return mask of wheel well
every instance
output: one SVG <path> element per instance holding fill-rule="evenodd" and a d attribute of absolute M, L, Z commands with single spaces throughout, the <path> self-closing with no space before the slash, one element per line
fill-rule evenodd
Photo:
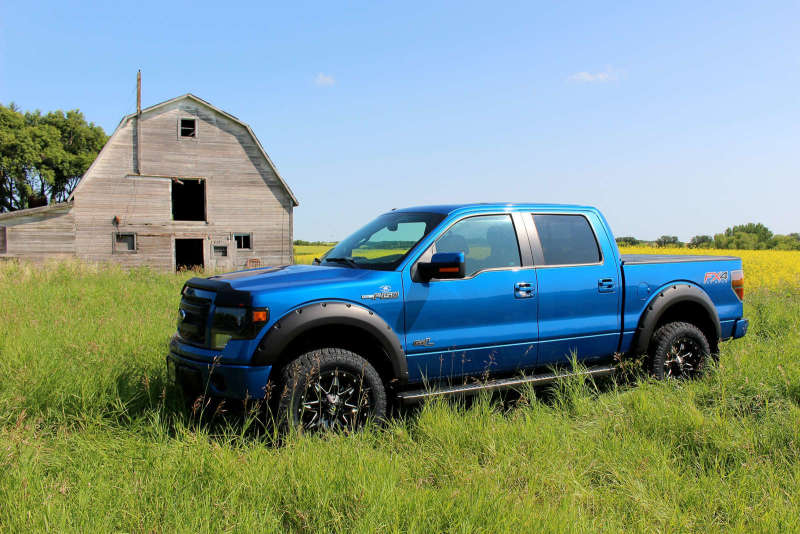
<path fill-rule="evenodd" d="M 304 332 L 291 341 L 281 354 L 276 366 L 279 369 L 300 355 L 315 349 L 326 348 L 340 348 L 348 350 L 360 355 L 372 364 L 386 384 L 397 378 L 390 359 L 379 340 L 366 330 L 353 325 L 323 325 Z"/>
<path fill-rule="evenodd" d="M 717 330 L 712 318 L 704 307 L 697 302 L 689 301 L 682 301 L 669 306 L 659 318 L 653 330 L 653 334 L 662 326 L 668 323 L 677 321 L 689 323 L 698 327 L 706 337 L 713 353 L 717 353 L 719 340 L 717 337 Z"/>

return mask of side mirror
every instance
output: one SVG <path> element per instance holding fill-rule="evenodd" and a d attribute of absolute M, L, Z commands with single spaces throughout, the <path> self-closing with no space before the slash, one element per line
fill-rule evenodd
<path fill-rule="evenodd" d="M 430 262 L 420 262 L 417 264 L 418 274 L 423 281 L 428 281 L 432 279 L 457 279 L 465 277 L 465 261 L 463 252 L 457 252 L 453 253 L 437 253 L 432 256 Z"/>

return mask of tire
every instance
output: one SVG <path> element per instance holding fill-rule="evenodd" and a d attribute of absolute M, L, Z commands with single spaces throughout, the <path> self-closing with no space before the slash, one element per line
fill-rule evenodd
<path fill-rule="evenodd" d="M 693 324 L 682 322 L 671 322 L 660 327 L 653 336 L 651 344 L 650 372 L 656 379 L 675 378 L 682 379 L 699 377 L 707 370 L 710 360 L 711 349 L 708 340 L 701 330 Z"/>
<path fill-rule="evenodd" d="M 380 376 L 374 367 L 360 355 L 340 348 L 321 348 L 303 354 L 285 366 L 281 374 L 281 394 L 277 409 L 278 422 L 285 428 L 296 428 L 303 431 L 359 431 L 370 419 L 379 420 L 385 418 L 387 406 L 386 390 Z"/>

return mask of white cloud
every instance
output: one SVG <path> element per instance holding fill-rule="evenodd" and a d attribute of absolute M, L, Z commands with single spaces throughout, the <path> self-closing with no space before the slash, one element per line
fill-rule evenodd
<path fill-rule="evenodd" d="M 569 76 L 567 80 L 571 82 L 582 83 L 603 83 L 618 80 L 619 78 L 619 72 L 608 66 L 604 71 L 594 72 L 583 71 L 575 73 Z"/>
<path fill-rule="evenodd" d="M 315 85 L 320 86 L 333 86 L 336 82 L 335 78 L 331 75 L 329 75 L 319 72 L 314 80 Z"/>

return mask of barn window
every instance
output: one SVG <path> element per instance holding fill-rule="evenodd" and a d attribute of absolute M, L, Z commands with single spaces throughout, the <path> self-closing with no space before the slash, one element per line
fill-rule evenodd
<path fill-rule="evenodd" d="M 193 180 L 184 179 L 182 180 L 173 180 L 172 185 L 172 212 L 173 220 L 180 221 L 205 221 L 206 217 L 205 200 L 206 200 L 205 185 L 205 181 L 197 179 Z"/>
<path fill-rule="evenodd" d="M 236 249 L 252 249 L 251 234 L 247 233 L 235 233 L 234 236 L 236 243 Z"/>
<path fill-rule="evenodd" d="M 180 119 L 180 137 L 185 138 L 195 138 L 197 133 L 196 126 L 196 119 L 187 119 L 183 118 L 185 119 Z"/>
<path fill-rule="evenodd" d="M 7 252 L 7 238 L 6 227 L 4 226 L 0 226 L 0 254 L 3 254 Z"/>
<path fill-rule="evenodd" d="M 214 245 L 213 250 L 215 256 L 223 257 L 227 257 L 228 255 L 228 247 L 226 246 L 215 246 Z"/>
<path fill-rule="evenodd" d="M 114 233 L 113 253 L 136 253 L 136 233 Z"/>

